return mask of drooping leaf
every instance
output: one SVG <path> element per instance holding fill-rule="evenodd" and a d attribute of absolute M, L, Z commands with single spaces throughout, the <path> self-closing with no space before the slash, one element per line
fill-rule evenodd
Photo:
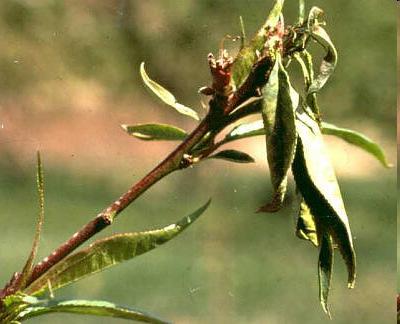
<path fill-rule="evenodd" d="M 252 163 L 256 161 L 251 157 L 251 156 L 246 153 L 236 150 L 223 150 L 209 157 L 212 158 L 221 159 L 226 160 L 231 162 L 242 163 Z"/>
<path fill-rule="evenodd" d="M 328 135 L 332 135 L 342 139 L 347 142 L 356 146 L 364 150 L 372 155 L 385 167 L 389 168 L 392 166 L 387 160 L 383 150 L 378 144 L 366 136 L 358 132 L 349 129 L 341 128 L 329 123 L 323 122 L 322 125 L 322 133 Z"/>
<path fill-rule="evenodd" d="M 262 107 L 262 114 L 267 138 L 271 136 L 274 130 L 276 119 L 278 100 L 279 88 L 280 84 L 279 80 L 280 60 L 280 55 L 278 54 L 274 65 L 271 71 L 267 82 L 265 86 L 262 90 L 262 96 L 263 100 Z"/>
<path fill-rule="evenodd" d="M 275 3 L 266 21 L 263 26 L 259 29 L 257 33 L 251 41 L 249 45 L 243 47 L 239 52 L 236 58 L 232 68 L 232 77 L 236 87 L 240 87 L 247 77 L 252 67 L 257 60 L 257 52 L 261 52 L 264 46 L 267 36 L 268 31 L 272 30 L 277 25 L 283 6 L 284 0 L 275 0 Z"/>
<path fill-rule="evenodd" d="M 300 53 L 294 53 L 294 57 L 299 64 L 302 70 L 305 88 L 305 94 L 307 106 L 309 107 L 313 113 L 315 118 L 319 121 L 320 117 L 320 113 L 319 108 L 317 102 L 316 92 L 310 94 L 309 91 L 310 87 L 314 81 L 314 73 L 312 57 L 310 53 L 306 49 Z"/>
<path fill-rule="evenodd" d="M 293 56 L 300 66 L 302 71 L 304 82 L 306 91 L 307 91 L 310 84 L 311 84 L 310 77 L 309 69 L 308 69 L 306 64 L 302 56 L 299 52 L 295 52 Z"/>
<path fill-rule="evenodd" d="M 144 66 L 144 62 L 142 62 L 140 66 L 140 73 L 142 78 L 144 82 L 155 95 L 159 98 L 166 104 L 172 107 L 182 114 L 194 118 L 195 120 L 199 120 L 198 114 L 192 109 L 183 105 L 178 102 L 173 94 L 156 82 L 149 77 L 146 72 Z"/>
<path fill-rule="evenodd" d="M 264 102 L 262 112 L 266 136 L 267 156 L 274 193 L 272 200 L 264 206 L 259 209 L 259 211 L 272 212 L 278 211 L 282 205 L 286 191 L 287 183 L 287 175 L 294 157 L 297 136 L 296 132 L 294 111 L 298 105 L 299 97 L 290 84 L 289 77 L 281 63 L 279 54 L 277 57 L 276 62 L 266 85 L 262 90 Z"/>
<path fill-rule="evenodd" d="M 146 140 L 162 140 L 177 141 L 184 140 L 187 135 L 185 131 L 177 127 L 171 125 L 163 124 L 148 124 L 126 125 L 124 124 L 120 126 L 130 135 L 139 139 Z"/>
<path fill-rule="evenodd" d="M 33 243 L 30 254 L 21 273 L 21 277 L 19 287 L 24 288 L 32 272 L 33 264 L 36 256 L 40 241 L 40 236 L 42 228 L 44 221 L 44 183 L 43 168 L 41 160 L 40 152 L 38 150 L 37 155 L 37 186 L 39 206 L 39 211 Z"/>
<path fill-rule="evenodd" d="M 102 301 L 78 300 L 67 300 L 63 301 L 49 300 L 31 306 L 22 311 L 17 318 L 18 321 L 22 321 L 31 318 L 46 314 L 59 312 L 101 316 L 112 317 L 125 319 L 148 323 L 166 324 L 167 322 L 156 317 L 138 310 L 120 306 L 110 302 Z"/>
<path fill-rule="evenodd" d="M 312 37 L 318 41 L 325 49 L 327 53 L 321 63 L 319 72 L 312 82 L 308 90 L 308 95 L 318 92 L 325 84 L 329 78 L 332 74 L 336 66 L 337 62 L 337 52 L 327 32 L 319 25 L 315 25 L 312 29 L 311 33 Z"/>
<path fill-rule="evenodd" d="M 299 53 L 299 52 L 294 53 L 294 57 L 299 64 L 301 68 L 303 76 L 305 88 L 305 90 L 306 96 L 311 85 L 314 79 L 314 72 L 313 65 L 312 56 L 307 50 L 303 50 L 303 51 Z"/>
<path fill-rule="evenodd" d="M 328 299 L 331 283 L 332 272 L 334 251 L 331 236 L 326 232 L 322 237 L 319 257 L 318 266 L 319 288 L 319 296 L 321 305 L 325 313 L 331 318 L 331 316 L 328 304 Z"/>
<path fill-rule="evenodd" d="M 309 207 L 313 216 L 321 227 L 321 232 L 330 234 L 338 247 L 346 264 L 348 272 L 348 287 L 353 288 L 356 274 L 355 267 L 355 255 L 350 228 L 347 215 L 344 206 L 334 171 L 325 148 L 320 130 L 317 122 L 310 117 L 303 109 L 299 108 L 296 114 L 296 127 L 298 134 L 297 148 L 292 168 L 296 183 L 306 203 Z"/>
<path fill-rule="evenodd" d="M 176 223 L 160 229 L 143 232 L 118 234 L 106 238 L 95 242 L 80 251 L 69 256 L 54 266 L 42 276 L 32 283 L 25 291 L 28 295 L 37 294 L 48 290 L 48 281 L 50 281 L 52 289 L 54 290 L 81 279 L 87 276 L 98 272 L 117 264 L 131 259 L 137 256 L 145 253 L 170 240 L 179 234 L 200 216 L 206 209 L 210 205 L 210 200 L 207 203 L 190 215 L 185 217 Z"/>
<path fill-rule="evenodd" d="M 314 217 L 311 212 L 304 200 L 302 200 L 300 204 L 300 208 L 296 228 L 296 234 L 299 238 L 310 241 L 314 246 L 318 246 L 319 244 L 317 229 L 317 226 Z"/>

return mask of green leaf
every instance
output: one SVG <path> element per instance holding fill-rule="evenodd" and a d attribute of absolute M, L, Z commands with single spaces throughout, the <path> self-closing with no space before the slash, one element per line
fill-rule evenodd
<path fill-rule="evenodd" d="M 307 92 L 314 78 L 314 76 L 312 58 L 311 54 L 307 51 L 305 50 L 303 51 L 294 53 L 294 57 L 299 64 L 301 68 L 303 76 L 305 87 L 306 92 Z"/>
<path fill-rule="evenodd" d="M 257 33 L 250 42 L 248 46 L 243 47 L 239 52 L 235 59 L 232 69 L 232 77 L 236 86 L 236 87 L 240 87 L 247 77 L 252 67 L 257 60 L 257 56 L 256 52 L 262 52 L 267 36 L 268 31 L 273 29 L 277 25 L 283 6 L 284 0 L 276 0 L 274 5 L 266 21 L 263 26 L 259 29 Z"/>
<path fill-rule="evenodd" d="M 178 141 L 186 139 L 187 133 L 183 130 L 172 125 L 162 124 L 148 124 L 126 125 L 124 124 L 120 126 L 130 135 L 139 139 L 146 140 L 163 140 Z"/>
<path fill-rule="evenodd" d="M 270 73 L 269 78 L 265 86 L 262 90 L 263 103 L 262 112 L 263 119 L 264 123 L 264 127 L 267 138 L 273 134 L 274 128 L 276 120 L 276 116 L 278 101 L 279 88 L 280 84 L 279 80 L 280 60 L 280 56 L 278 54 L 273 68 Z"/>
<path fill-rule="evenodd" d="M 312 82 L 308 90 L 308 95 L 318 92 L 325 84 L 329 78 L 332 74 L 336 66 L 337 62 L 337 52 L 329 36 L 325 30 L 321 26 L 317 25 L 312 28 L 311 35 L 319 43 L 326 49 L 327 53 L 324 58 L 320 66 L 319 74 L 315 78 Z"/>
<path fill-rule="evenodd" d="M 334 71 L 337 63 L 337 52 L 334 45 L 326 31 L 321 26 L 325 22 L 319 21 L 323 16 L 323 11 L 317 7 L 313 7 L 310 11 L 307 23 L 311 37 L 325 49 L 327 53 L 321 63 L 318 75 L 314 79 L 312 56 L 306 51 L 300 54 L 304 60 L 304 66 L 302 66 L 303 73 L 306 78 L 304 67 L 306 67 L 308 75 L 308 80 L 305 82 L 307 91 L 306 98 L 307 105 L 310 107 L 319 123 L 320 114 L 317 102 L 316 93 L 320 91 Z M 297 57 L 296 58 L 301 65 Z"/>
<path fill-rule="evenodd" d="M 322 237 L 318 265 L 319 289 L 319 296 L 321 305 L 325 313 L 331 318 L 331 316 L 328 304 L 328 298 L 330 289 L 332 273 L 334 251 L 332 243 L 332 239 L 329 234 L 325 233 Z"/>
<path fill-rule="evenodd" d="M 316 223 L 314 217 L 311 212 L 304 200 L 302 200 L 300 204 L 300 208 L 296 228 L 296 234 L 299 238 L 310 241 L 316 248 L 319 244 L 317 229 Z"/>
<path fill-rule="evenodd" d="M 306 203 L 309 207 L 313 216 L 321 227 L 321 234 L 327 233 L 332 236 L 334 242 L 338 247 L 346 264 L 348 272 L 348 287 L 351 288 L 354 286 L 356 271 L 355 255 L 350 228 L 347 215 L 344 206 L 334 171 L 325 148 L 320 130 L 317 122 L 310 117 L 304 110 L 299 108 L 296 114 L 296 126 L 298 134 L 297 148 L 292 168 L 296 183 Z"/>
<path fill-rule="evenodd" d="M 257 97 L 253 96 L 255 97 L 251 97 L 233 109 L 231 113 L 230 111 L 230 115 L 234 114 L 237 111 L 245 107 L 252 106 L 252 105 L 260 103 L 262 101 L 262 97 Z"/>
<path fill-rule="evenodd" d="M 294 111 L 298 105 L 299 97 L 292 87 L 290 83 L 288 75 L 281 63 L 279 54 L 277 57 L 276 62 L 266 85 L 262 90 L 264 101 L 262 112 L 266 135 L 267 156 L 274 193 L 272 200 L 264 206 L 259 209 L 259 211 L 272 212 L 276 212 L 282 207 L 287 185 L 287 175 L 293 160 L 296 146 L 296 140 L 297 136 L 296 132 Z"/>
<path fill-rule="evenodd" d="M 147 74 L 144 67 L 144 62 L 142 62 L 140 66 L 140 73 L 142 78 L 144 82 L 155 95 L 159 98 L 166 104 L 176 109 L 180 114 L 186 115 L 195 119 L 195 120 L 199 120 L 198 114 L 192 109 L 181 104 L 177 102 L 175 96 L 166 89 L 151 79 Z"/>
<path fill-rule="evenodd" d="M 246 41 L 246 35 L 244 23 L 243 18 L 242 16 L 239 16 L 240 26 L 241 34 L 240 38 L 241 42 L 241 46 L 240 49 L 244 48 Z"/>
<path fill-rule="evenodd" d="M 13 323 L 21 312 L 30 305 L 37 303 L 38 299 L 32 296 L 27 295 L 19 291 L 15 293 L 7 296 L 2 299 L 2 307 L 0 313 L 0 323 Z"/>
<path fill-rule="evenodd" d="M 362 149 L 371 154 L 381 162 L 384 167 L 391 168 L 393 165 L 389 163 L 382 148 L 374 141 L 361 133 L 345 128 L 341 128 L 329 123 L 322 122 L 321 127 L 322 134 L 327 135 L 332 135 L 342 139 L 349 143 L 354 145 Z M 264 135 L 266 134 L 262 120 L 257 120 L 252 122 L 241 124 L 233 128 L 225 137 L 223 141 L 225 143 L 231 142 L 235 140 L 256 136 Z"/>
<path fill-rule="evenodd" d="M 32 272 L 33 264 L 36 256 L 40 241 L 40 236 L 42 228 L 44 221 L 44 183 L 43 168 L 41 160 L 40 152 L 38 150 L 37 155 L 37 186 L 39 205 L 39 213 L 37 221 L 34 239 L 30 254 L 21 273 L 20 282 L 19 287 L 25 288 L 26 283 L 30 276 Z"/>
<path fill-rule="evenodd" d="M 374 156 L 384 167 L 388 168 L 393 167 L 387 160 L 383 150 L 378 144 L 366 136 L 362 134 L 352 130 L 338 127 L 332 124 L 322 122 L 322 133 L 328 135 L 333 135 L 342 139 L 349 143 L 354 145 L 364 150 Z"/>
<path fill-rule="evenodd" d="M 265 135 L 265 132 L 263 120 L 256 120 L 256 121 L 248 123 L 244 123 L 237 126 L 232 129 L 225 137 L 223 141 L 225 143 L 240 139 L 241 139 L 254 136 Z"/>
<path fill-rule="evenodd" d="M 44 301 L 38 305 L 34 305 L 27 308 L 20 313 L 17 320 L 22 321 L 34 317 L 50 313 L 60 312 L 67 313 L 71 313 L 87 315 L 92 315 L 112 317 L 125 319 L 149 323 L 169 323 L 144 312 L 125 307 L 122 307 L 110 302 L 102 301 L 76 300 L 69 300 L 61 301 L 51 300 L 49 301 Z"/>
<path fill-rule="evenodd" d="M 225 160 L 238 163 L 252 163 L 256 161 L 251 157 L 251 156 L 246 153 L 236 150 L 223 150 L 209 157 L 210 158 L 222 159 Z"/>
<path fill-rule="evenodd" d="M 299 18 L 298 20 L 300 25 L 303 24 L 305 17 L 305 1 L 303 0 L 299 0 Z"/>
<path fill-rule="evenodd" d="M 50 282 L 52 289 L 55 290 L 85 277 L 103 270 L 117 264 L 131 259 L 137 256 L 145 253 L 170 240 L 179 234 L 200 216 L 206 209 L 210 205 L 210 200 L 207 203 L 190 215 L 185 217 L 176 223 L 160 229 L 143 232 L 118 234 L 96 241 L 87 247 L 74 254 L 67 257 L 55 265 L 48 271 L 31 284 L 25 291 L 28 294 L 36 294 L 44 292 L 48 289 L 48 282 Z"/>
<path fill-rule="evenodd" d="M 305 87 L 306 101 L 307 105 L 309 106 L 315 117 L 319 122 L 320 115 L 319 106 L 318 108 L 316 93 L 309 93 L 310 86 L 314 83 L 314 73 L 312 57 L 310 53 L 306 49 L 300 53 L 294 53 L 294 57 L 299 64 L 302 70 Z"/>
<path fill-rule="evenodd" d="M 311 30 L 314 26 L 324 24 L 324 21 L 321 21 L 320 23 L 319 19 L 322 19 L 324 14 L 323 10 L 318 7 L 314 6 L 310 9 L 310 10 L 307 21 L 307 25 L 309 30 Z"/>

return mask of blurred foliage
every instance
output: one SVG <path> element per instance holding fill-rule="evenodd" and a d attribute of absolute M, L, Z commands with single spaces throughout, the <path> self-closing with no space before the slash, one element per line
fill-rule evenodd
<path fill-rule="evenodd" d="M 115 100 L 137 93 L 138 85 L 142 94 L 138 72 L 139 62 L 146 61 L 149 72 L 185 101 L 198 107 L 197 88 L 209 82 L 206 56 L 208 52 L 217 52 L 221 39 L 227 34 L 240 35 L 239 16 L 243 16 L 247 34 L 252 35 L 257 27 L 264 19 L 272 4 L 268 1 L 218 0 L 167 0 L 159 1 L 113 0 L 98 2 L 88 0 L 67 2 L 54 0 L 31 1 L 25 0 L 1 0 L 0 5 L 0 27 L 2 38 L 0 45 L 0 97 L 35 94 L 43 90 L 44 83 L 52 88 L 45 93 L 53 99 L 52 108 L 69 108 L 62 105 L 62 94 L 69 82 L 94 80 L 101 83 L 107 94 Z M 325 115 L 336 119 L 348 117 L 368 119 L 388 126 L 390 135 L 394 135 L 394 114 L 396 87 L 395 60 L 396 30 L 395 3 L 382 4 L 379 0 L 364 2 L 340 0 L 331 2 L 319 0 L 308 0 L 305 6 L 320 6 L 326 13 L 328 24 L 327 28 L 339 51 L 339 63 L 329 87 L 322 92 L 320 101 Z M 286 24 L 296 19 L 297 1 L 285 4 Z M 227 49 L 237 50 L 238 44 L 226 40 Z"/>

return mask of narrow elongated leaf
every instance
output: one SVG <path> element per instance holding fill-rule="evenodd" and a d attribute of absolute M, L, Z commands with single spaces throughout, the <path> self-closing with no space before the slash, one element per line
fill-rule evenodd
<path fill-rule="evenodd" d="M 240 38 L 241 42 L 241 45 L 240 50 L 244 48 L 246 43 L 246 34 L 245 30 L 244 21 L 242 16 L 239 16 L 240 26 L 241 34 Z"/>
<path fill-rule="evenodd" d="M 69 256 L 54 266 L 47 272 L 31 284 L 24 292 L 31 295 L 40 293 L 48 289 L 48 281 L 50 282 L 53 290 L 54 290 L 81 279 L 87 276 L 98 272 L 117 264 L 131 259 L 137 256 L 145 253 L 170 240 L 179 234 L 200 216 L 206 209 L 210 205 L 210 201 L 190 215 L 185 217 L 176 223 L 160 229 L 143 232 L 118 234 L 109 237 L 95 242 L 78 252 Z"/>
<path fill-rule="evenodd" d="M 280 60 L 280 55 L 278 54 L 273 68 L 270 73 L 270 75 L 266 85 L 262 90 L 263 103 L 262 112 L 263 119 L 264 123 L 264 127 L 266 134 L 267 138 L 271 136 L 274 130 L 276 119 L 278 100 L 279 88 L 280 84 L 279 80 Z"/>
<path fill-rule="evenodd" d="M 358 132 L 349 129 L 338 127 L 330 123 L 322 122 L 321 127 L 322 134 L 335 136 L 343 140 L 364 150 L 372 155 L 384 166 L 388 168 L 392 167 L 393 165 L 389 163 L 382 148 L 374 141 L 368 137 Z M 252 122 L 241 124 L 233 128 L 225 137 L 223 141 L 226 143 L 236 140 L 256 136 L 266 135 L 263 122 L 262 120 L 257 120 Z"/>
<path fill-rule="evenodd" d="M 306 63 L 303 58 L 303 56 L 299 53 L 297 52 L 293 55 L 295 59 L 299 64 L 301 68 L 303 76 L 306 92 L 308 89 L 311 83 L 310 72 L 308 67 Z"/>
<path fill-rule="evenodd" d="M 241 124 L 233 128 L 225 137 L 223 141 L 226 143 L 229 142 L 240 139 L 254 136 L 265 135 L 265 132 L 263 120 L 256 120 L 256 121 L 248 123 Z"/>
<path fill-rule="evenodd" d="M 322 233 L 329 233 L 338 247 L 343 257 L 347 267 L 348 273 L 348 287 L 353 288 L 356 274 L 355 269 L 355 255 L 350 228 L 347 215 L 344 206 L 334 171 L 332 167 L 322 139 L 322 135 L 317 122 L 310 117 L 305 111 L 299 108 L 296 114 L 296 125 L 298 136 L 297 148 L 295 157 L 292 168 L 296 183 L 306 203 L 309 207 L 313 216 L 321 226 Z"/>
<path fill-rule="evenodd" d="M 349 143 L 354 145 L 364 150 L 372 155 L 385 167 L 389 168 L 392 166 L 387 160 L 383 150 L 378 144 L 366 136 L 362 134 L 352 130 L 338 127 L 332 124 L 322 122 L 322 133 L 328 135 L 332 135 L 342 139 Z"/>
<path fill-rule="evenodd" d="M 299 0 L 299 20 L 298 18 L 299 24 L 303 24 L 305 17 L 305 1 L 303 0 Z"/>
<path fill-rule="evenodd" d="M 334 252 L 331 236 L 326 232 L 322 237 L 318 265 L 319 289 L 319 294 L 320 302 L 325 313 L 331 318 L 331 316 L 328 304 L 328 298 L 330 289 L 332 273 Z"/>
<path fill-rule="evenodd" d="M 274 194 L 271 202 L 260 208 L 259 211 L 272 212 L 278 211 L 282 205 L 286 191 L 287 183 L 287 175 L 294 157 L 297 136 L 296 132 L 294 111 L 298 105 L 299 99 L 298 95 L 291 86 L 288 75 L 281 63 L 279 55 L 277 55 L 277 61 L 270 75 L 270 79 L 262 91 L 264 102 L 262 112 L 266 134 L 267 157 L 270 170 L 272 185 L 274 190 Z"/>
<path fill-rule="evenodd" d="M 177 141 L 184 140 L 187 135 L 185 131 L 177 127 L 171 125 L 163 124 L 139 124 L 135 125 L 121 125 L 122 128 L 130 135 L 139 139 L 146 140 L 162 140 Z"/>
<path fill-rule="evenodd" d="M 174 95 L 166 89 L 156 82 L 151 79 L 146 72 L 144 66 L 144 62 L 142 62 L 140 66 L 140 73 L 142 78 L 144 82 L 155 95 L 159 98 L 166 104 L 172 107 L 182 114 L 194 118 L 195 120 L 199 120 L 199 116 L 194 110 L 179 103 L 177 101 Z"/>
<path fill-rule="evenodd" d="M 44 301 L 35 305 L 30 306 L 20 313 L 16 320 L 20 321 L 46 314 L 58 312 L 101 316 L 112 317 L 125 319 L 148 323 L 169 323 L 149 314 L 133 309 L 125 307 L 122 307 L 113 303 L 104 301 L 76 300 L 69 300 L 61 301 L 51 300 L 49 301 Z"/>
<path fill-rule="evenodd" d="M 275 3 L 266 21 L 263 26 L 259 29 L 257 33 L 250 42 L 249 46 L 244 46 L 239 52 L 235 60 L 234 64 L 232 68 L 232 77 L 237 88 L 244 82 L 248 75 L 252 67 L 257 60 L 257 53 L 262 51 L 266 40 L 268 31 L 272 30 L 277 25 L 283 6 L 284 0 L 275 0 Z"/>
<path fill-rule="evenodd" d="M 251 156 L 246 153 L 236 150 L 223 150 L 209 157 L 212 158 L 221 159 L 233 162 L 240 163 L 252 163 L 256 161 L 251 157 Z"/>
<path fill-rule="evenodd" d="M 316 93 L 309 93 L 310 86 L 314 83 L 314 73 L 312 57 L 308 51 L 305 50 L 300 53 L 295 53 L 294 57 L 299 64 L 302 70 L 305 85 L 306 103 L 309 106 L 315 117 L 319 122 L 320 117 L 320 113 L 319 108 L 317 102 Z"/>
<path fill-rule="evenodd" d="M 296 234 L 299 238 L 310 241 L 314 246 L 318 246 L 319 242 L 316 223 L 314 217 L 311 212 L 304 200 L 302 200 L 300 204 L 300 208 L 296 228 Z"/>
<path fill-rule="evenodd" d="M 21 273 L 20 286 L 22 288 L 24 288 L 28 279 L 31 274 L 33 266 L 34 261 L 36 256 L 40 241 L 40 236 L 42 228 L 44 221 L 44 183 L 43 168 L 41 160 L 40 152 L 38 150 L 37 155 L 37 186 L 39 206 L 39 213 L 37 221 L 35 234 L 31 251 L 29 256 Z"/>
<path fill-rule="evenodd" d="M 230 114 L 232 114 L 241 109 L 245 107 L 251 106 L 255 104 L 260 103 L 262 101 L 262 97 L 250 97 L 250 98 L 246 100 L 235 108 Z"/>

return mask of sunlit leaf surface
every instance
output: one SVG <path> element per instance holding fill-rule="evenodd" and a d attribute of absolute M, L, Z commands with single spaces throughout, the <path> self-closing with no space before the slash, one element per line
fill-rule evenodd
<path fill-rule="evenodd" d="M 120 318 L 140 322 L 159 324 L 165 323 L 169 323 L 149 314 L 130 308 L 120 306 L 110 302 L 102 301 L 80 300 L 69 300 L 61 301 L 52 300 L 48 301 L 44 301 L 35 305 L 30 306 L 20 313 L 16 320 L 21 321 L 34 317 L 50 313 L 62 312 L 63 313 L 71 313 L 85 315 L 91 315 Z"/>
<path fill-rule="evenodd" d="M 155 95 L 159 98 L 166 104 L 172 107 L 182 114 L 193 118 L 199 120 L 198 114 L 192 109 L 183 105 L 178 102 L 173 94 L 156 82 L 149 77 L 145 70 L 143 61 L 140 66 L 140 73 L 144 82 Z"/>
<path fill-rule="evenodd" d="M 322 133 L 328 135 L 332 135 L 342 139 L 349 143 L 358 147 L 364 150 L 372 155 L 381 162 L 382 165 L 388 168 L 392 166 L 387 160 L 384 152 L 382 148 L 375 142 L 366 136 L 358 132 L 345 128 L 341 128 L 329 123 L 323 122 L 322 125 Z"/>
<path fill-rule="evenodd" d="M 210 205 L 210 200 L 206 204 L 188 216 L 175 223 L 158 230 L 153 230 L 144 232 L 117 234 L 95 242 L 82 250 L 65 258 L 65 259 L 58 263 L 42 276 L 32 283 L 25 291 L 27 294 L 38 294 L 48 289 L 48 283 L 49 281 L 53 290 L 54 290 L 115 265 L 133 258 L 149 251 L 167 242 L 179 234 L 197 219 L 206 209 Z"/>
<path fill-rule="evenodd" d="M 130 135 L 139 139 L 144 140 L 164 140 L 175 141 L 184 140 L 187 135 L 185 131 L 177 127 L 171 125 L 163 124 L 139 124 L 135 125 L 121 125 L 122 128 Z"/>

